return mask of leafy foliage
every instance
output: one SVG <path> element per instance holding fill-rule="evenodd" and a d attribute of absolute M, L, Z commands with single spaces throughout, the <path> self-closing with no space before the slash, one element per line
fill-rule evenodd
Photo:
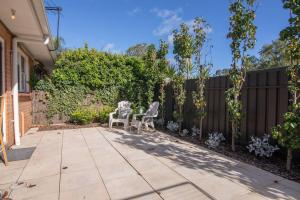
<path fill-rule="evenodd" d="M 255 137 L 251 136 L 251 140 L 248 145 L 247 148 L 251 154 L 251 152 L 254 152 L 256 156 L 265 157 L 272 157 L 273 153 L 279 149 L 276 144 L 274 147 L 273 145 L 269 144 L 269 141 L 270 135 L 265 134 L 262 138 Z"/>
<path fill-rule="evenodd" d="M 128 48 L 126 51 L 126 55 L 131 56 L 140 57 L 144 57 L 146 55 L 148 44 L 144 43 L 140 43 L 142 44 L 137 44 Z"/>
<path fill-rule="evenodd" d="M 134 106 L 141 106 L 148 107 L 148 103 L 152 102 L 154 85 L 155 86 L 158 80 L 157 75 L 157 68 L 156 51 L 154 46 L 149 46 L 147 54 L 144 58 L 133 57 L 100 52 L 95 49 L 89 49 L 87 45 L 85 47 L 72 50 L 70 49 L 62 52 L 56 62 L 52 75 L 47 79 L 38 82 L 36 89 L 45 91 L 48 99 L 48 110 L 47 114 L 49 118 L 56 114 L 68 116 L 78 108 L 84 104 L 84 100 L 87 95 L 92 95 L 95 102 L 99 102 L 106 105 L 115 106 L 118 101 L 125 99 L 133 103 Z"/>
<path fill-rule="evenodd" d="M 174 47 L 173 52 L 175 59 L 178 65 L 178 71 L 176 75 L 173 79 L 173 87 L 176 106 L 176 110 L 174 111 L 173 116 L 179 124 L 179 134 L 181 131 L 181 124 L 183 120 L 183 106 L 186 98 L 185 89 L 184 82 L 185 84 L 185 79 L 189 79 L 193 67 L 192 62 L 192 56 L 194 51 L 193 44 L 193 37 L 189 32 L 189 28 L 187 24 L 183 23 L 180 26 L 180 30 L 175 29 L 173 32 L 173 43 Z"/>
<path fill-rule="evenodd" d="M 191 34 L 189 32 L 189 28 L 186 23 L 182 23 L 180 26 L 180 30 L 175 30 L 173 31 L 173 35 L 174 41 L 173 39 L 174 46 L 173 53 L 177 62 L 179 66 L 179 70 L 180 74 L 185 75 L 185 79 L 189 79 L 191 75 L 193 65 L 192 64 L 192 56 L 194 51 L 193 44 L 193 38 Z"/>
<path fill-rule="evenodd" d="M 284 114 L 283 124 L 278 126 L 273 129 L 272 134 L 274 138 L 278 140 L 279 144 L 285 147 L 287 147 L 288 151 L 287 162 L 286 166 L 287 170 L 291 170 L 292 151 L 300 148 L 300 137 L 299 133 L 300 127 L 300 105 L 299 101 L 300 93 L 300 86 L 299 88 L 300 79 L 299 75 L 300 71 L 300 66 L 299 62 L 300 58 L 300 8 L 300 0 L 283 0 L 283 7 L 290 10 L 289 26 L 284 29 L 280 32 L 280 37 L 282 41 L 284 41 L 287 47 L 287 51 L 290 56 L 290 61 L 289 65 L 287 69 L 287 73 L 289 78 L 288 85 L 288 89 L 291 95 L 291 104 L 287 113 Z"/>
<path fill-rule="evenodd" d="M 172 74 L 170 74 L 169 66 L 169 62 L 168 62 L 166 57 L 168 53 L 168 49 L 169 47 L 168 43 L 162 40 L 160 40 L 160 43 L 158 51 L 157 50 L 158 67 L 157 67 L 160 73 L 159 74 L 159 81 L 158 79 L 159 87 L 159 93 L 160 111 L 160 115 L 162 122 L 162 126 L 164 123 L 164 119 L 165 115 L 164 111 L 165 105 L 165 98 L 166 94 L 165 93 L 165 88 L 168 83 L 169 83 L 170 79 L 171 76 L 172 78 Z"/>
<path fill-rule="evenodd" d="M 199 122 L 199 127 L 200 131 L 199 138 L 201 141 L 202 137 L 202 122 L 206 114 L 205 112 L 206 102 L 204 94 L 205 85 L 207 80 L 208 80 L 209 76 L 210 65 L 203 64 L 201 61 L 202 57 L 202 49 L 204 44 L 206 40 L 206 30 L 209 26 L 204 19 L 196 17 L 194 21 L 193 28 L 195 34 L 194 41 L 195 64 L 198 69 L 199 75 L 198 73 L 197 88 L 197 92 L 193 92 L 193 100 L 194 104 L 198 110 L 198 114 L 200 119 Z"/>
<path fill-rule="evenodd" d="M 70 117 L 70 121 L 73 123 L 80 124 L 85 125 L 83 124 L 88 124 L 92 122 L 95 116 L 95 112 L 89 108 L 81 107 L 75 110 L 75 111 L 71 113 Z"/>
<path fill-rule="evenodd" d="M 97 111 L 96 115 L 96 119 L 94 119 L 98 122 L 103 123 L 108 123 L 109 119 L 109 113 L 113 112 L 114 110 L 114 108 L 110 106 L 102 106 L 99 111 Z"/>
<path fill-rule="evenodd" d="M 183 76 L 182 75 L 178 75 L 173 78 L 173 86 L 175 101 L 176 106 L 175 111 L 174 110 L 173 116 L 179 124 L 179 128 L 181 128 L 181 124 L 183 120 L 183 107 L 186 97 L 184 85 L 185 80 Z"/>
<path fill-rule="evenodd" d="M 231 39 L 231 43 L 230 45 L 232 53 L 232 65 L 229 74 L 229 79 L 232 85 L 226 92 L 226 101 L 232 126 L 232 151 L 235 151 L 235 138 L 239 130 L 239 123 L 241 119 L 242 115 L 242 105 L 240 99 L 241 91 L 245 78 L 247 70 L 247 64 L 250 56 L 246 54 L 248 50 L 254 48 L 256 40 L 255 37 L 256 31 L 256 27 L 253 22 L 255 18 L 255 12 L 253 7 L 255 0 L 234 0 L 230 5 L 229 10 L 231 14 L 230 19 L 230 28 L 227 37 Z"/>

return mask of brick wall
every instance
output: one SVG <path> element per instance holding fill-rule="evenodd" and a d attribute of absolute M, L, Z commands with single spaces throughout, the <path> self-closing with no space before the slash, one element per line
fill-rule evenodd
<path fill-rule="evenodd" d="M 4 57 L 5 63 L 5 90 L 4 95 L 6 99 L 6 129 L 7 141 L 7 145 L 10 146 L 14 144 L 14 139 L 13 116 L 13 106 L 12 101 L 13 103 L 12 94 L 12 76 L 13 78 L 12 69 L 13 69 L 12 62 L 12 39 L 13 35 L 11 33 L 0 20 L 0 36 L 4 41 L 4 47 L 5 53 Z M 23 93 L 25 94 L 19 93 L 19 102 L 20 124 L 20 131 L 22 130 L 21 117 L 21 112 L 25 113 L 24 114 L 24 125 L 25 133 L 32 125 L 32 108 L 31 93 Z M 33 61 L 30 57 L 25 48 L 23 51 L 29 58 L 29 63 L 30 71 L 32 71 L 33 65 Z"/>
<path fill-rule="evenodd" d="M 4 47 L 5 53 L 4 51 L 5 69 L 5 88 L 4 95 L 6 99 L 6 129 L 7 141 L 7 145 L 10 146 L 15 143 L 14 142 L 13 121 L 13 114 L 12 99 L 12 95 L 11 91 L 12 87 L 12 62 L 11 56 L 12 42 L 12 35 L 9 30 L 5 27 L 1 21 L 0 22 L 0 36 L 4 41 Z"/>
<path fill-rule="evenodd" d="M 24 113 L 24 126 L 25 134 L 28 130 L 28 129 L 32 127 L 32 102 L 31 93 L 29 94 L 19 94 L 19 104 L 20 122 L 20 134 L 22 130 L 22 124 L 21 113 Z"/>

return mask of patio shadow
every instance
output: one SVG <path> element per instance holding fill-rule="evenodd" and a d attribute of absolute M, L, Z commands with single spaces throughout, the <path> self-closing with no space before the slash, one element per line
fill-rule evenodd
<path fill-rule="evenodd" d="M 233 160 L 217 153 L 199 146 L 191 145 L 182 142 L 178 139 L 160 132 L 144 133 L 140 135 L 131 133 L 127 133 L 120 130 L 113 130 L 113 132 L 121 136 L 112 140 L 125 145 L 129 147 L 141 150 L 148 154 L 158 157 L 165 158 L 173 162 L 177 165 L 192 169 L 203 170 L 217 177 L 221 177 L 241 185 L 246 185 L 249 190 L 260 194 L 271 199 L 276 199 L 278 198 L 287 200 L 290 199 L 298 199 L 300 192 L 297 188 L 297 184 L 265 171 L 241 162 Z"/>

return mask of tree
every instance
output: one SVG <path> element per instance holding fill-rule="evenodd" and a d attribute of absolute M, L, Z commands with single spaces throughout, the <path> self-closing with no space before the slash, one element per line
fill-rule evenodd
<path fill-rule="evenodd" d="M 142 44 L 137 44 L 133 46 L 128 48 L 126 51 L 126 55 L 131 56 L 140 57 L 144 57 L 146 55 L 147 49 L 149 45 L 145 43 L 140 43 Z"/>
<path fill-rule="evenodd" d="M 230 28 L 227 37 L 231 39 L 231 44 L 230 44 L 232 55 L 232 63 L 229 75 L 229 79 L 232 85 L 226 92 L 226 101 L 228 108 L 230 118 L 231 122 L 232 134 L 232 151 L 235 151 L 235 138 L 239 131 L 240 121 L 242 117 L 242 104 L 240 99 L 242 86 L 245 80 L 247 69 L 247 63 L 250 56 L 246 54 L 248 50 L 254 48 L 256 40 L 255 37 L 256 31 L 256 27 L 253 22 L 255 18 L 255 12 L 253 8 L 255 0 L 234 0 L 230 5 L 229 10 L 231 14 L 230 19 Z"/>
<path fill-rule="evenodd" d="M 260 55 L 259 65 L 258 68 L 262 68 L 279 67 L 285 66 L 289 65 L 289 57 L 288 52 L 286 48 L 285 42 L 281 40 L 276 40 L 269 44 L 263 45 L 263 46 L 259 53 Z"/>
<path fill-rule="evenodd" d="M 230 69 L 226 68 L 217 70 L 216 71 L 214 76 L 227 76 L 229 73 Z"/>
<path fill-rule="evenodd" d="M 298 101 L 300 97 L 300 86 L 299 88 L 300 79 L 299 75 L 300 71 L 300 62 L 299 64 L 300 56 L 300 0 L 283 0 L 283 5 L 284 9 L 289 9 L 290 11 L 289 26 L 284 29 L 280 32 L 280 37 L 282 41 L 284 41 L 287 48 L 287 53 L 290 57 L 289 58 L 289 64 L 287 68 L 287 73 L 289 78 L 288 85 L 288 89 L 291 95 L 291 104 L 288 110 L 284 115 L 283 124 L 278 126 L 273 129 L 272 134 L 274 138 L 278 140 L 279 144 L 287 148 L 287 159 L 286 168 L 289 172 L 291 170 L 291 166 L 293 155 L 293 151 L 296 149 L 300 149 L 300 137 L 299 133 L 300 125 L 300 104 Z"/>
<path fill-rule="evenodd" d="M 173 36 L 174 40 L 173 41 L 174 45 L 173 54 L 175 55 L 175 59 L 178 64 L 179 68 L 179 72 L 180 74 L 185 76 L 186 79 L 190 79 L 192 70 L 193 65 L 192 65 L 193 45 L 193 40 L 192 36 L 189 32 L 189 27 L 184 23 L 183 22 L 180 26 L 180 30 L 174 30 L 173 32 Z"/>
<path fill-rule="evenodd" d="M 159 98 L 161 110 L 161 117 L 163 124 L 165 115 L 164 111 L 165 95 L 165 87 L 169 82 L 170 77 L 167 76 L 171 75 L 167 72 L 169 72 L 169 63 L 166 58 L 168 51 L 169 46 L 168 43 L 162 40 L 160 40 L 160 43 L 159 48 L 156 54 L 157 54 L 158 63 L 158 67 L 157 67 L 160 73 L 159 74 L 159 79 L 158 84 L 159 82 Z"/>
<path fill-rule="evenodd" d="M 192 71 L 192 67 L 193 41 L 192 36 L 189 32 L 189 27 L 184 23 L 183 22 L 180 26 L 180 30 L 174 30 L 173 33 L 173 38 L 174 38 L 173 42 L 174 46 L 173 53 L 175 55 L 175 59 L 178 65 L 178 71 L 176 75 L 173 80 L 174 91 L 176 106 L 176 110 L 173 114 L 174 118 L 176 118 L 176 119 L 179 124 L 179 132 L 181 132 L 181 126 L 183 119 L 183 107 L 185 100 L 186 96 L 185 93 L 185 89 L 184 82 L 185 84 L 185 79 L 189 79 Z"/>
<path fill-rule="evenodd" d="M 201 59 L 202 57 L 202 49 L 204 44 L 206 40 L 206 31 L 209 26 L 203 18 L 198 17 L 194 19 L 193 30 L 195 35 L 193 39 L 194 40 L 194 44 L 193 49 L 194 47 L 195 61 L 195 65 L 198 70 L 199 74 L 198 73 L 197 88 L 197 92 L 193 92 L 193 98 L 194 104 L 198 110 L 199 112 L 199 131 L 200 129 L 199 138 L 201 141 L 202 137 L 202 130 L 203 118 L 204 118 L 206 114 L 205 112 L 206 102 L 204 94 L 205 85 L 207 80 L 208 80 L 209 76 L 210 65 L 203 64 Z"/>
<path fill-rule="evenodd" d="M 147 104 L 149 105 L 152 103 L 154 94 L 154 89 L 155 85 L 158 80 L 157 73 L 157 57 L 156 48 L 154 44 L 152 44 L 147 47 L 146 55 L 144 57 L 145 67 L 146 75 L 148 76 L 145 91 L 147 98 Z"/>

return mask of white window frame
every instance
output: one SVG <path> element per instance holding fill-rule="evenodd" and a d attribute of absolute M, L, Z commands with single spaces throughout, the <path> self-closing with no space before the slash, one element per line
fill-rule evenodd
<path fill-rule="evenodd" d="M 28 93 L 30 91 L 29 88 L 29 83 L 28 85 L 29 77 L 29 59 L 27 55 L 20 49 L 18 49 L 18 76 L 18 92 L 21 93 Z M 24 67 L 25 83 L 21 82 L 23 81 L 19 81 L 20 80 L 21 80 L 21 76 L 20 72 L 21 60 L 22 56 L 24 58 L 24 62 L 25 66 Z"/>

